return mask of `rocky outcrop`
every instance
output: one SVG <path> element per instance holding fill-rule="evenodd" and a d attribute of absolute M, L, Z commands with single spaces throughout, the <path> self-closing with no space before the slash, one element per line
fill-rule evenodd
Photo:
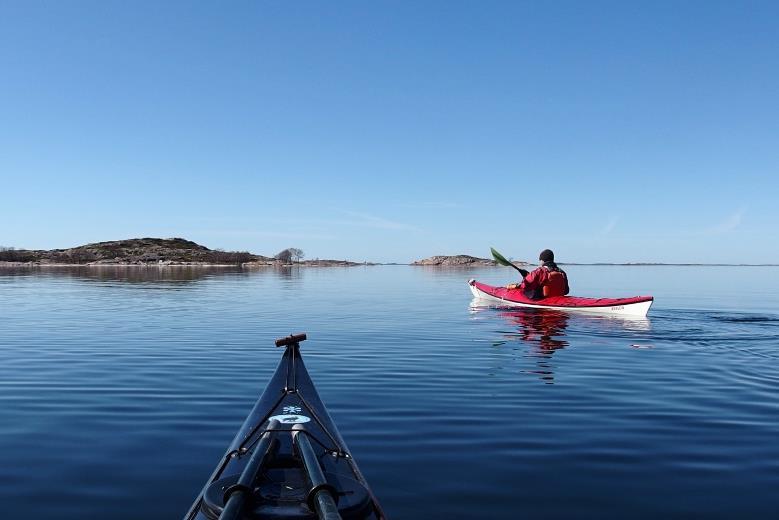
<path fill-rule="evenodd" d="M 142 238 L 96 243 L 66 249 L 44 250 L 8 250 L 0 251 L 0 260 L 29 263 L 41 265 L 213 265 L 239 265 L 244 262 L 274 260 L 270 258 L 245 252 L 228 252 L 220 250 L 213 250 L 191 241 L 180 238 Z"/>
<path fill-rule="evenodd" d="M 19 250 L 8 248 L 0 248 L 0 267 L 35 265 L 157 265 L 241 266 L 247 268 L 301 266 L 326 267 L 369 265 L 373 264 L 352 262 L 347 260 L 325 260 L 315 259 L 291 263 L 274 258 L 245 252 L 225 251 L 218 249 L 213 250 L 191 241 L 181 238 L 140 238 L 96 243 L 67 249 L 45 250 Z"/>
<path fill-rule="evenodd" d="M 483 266 L 496 265 L 496 262 L 493 260 L 475 257 L 468 255 L 458 255 L 450 256 L 438 255 L 426 259 L 414 261 L 411 265 L 428 266 Z"/>

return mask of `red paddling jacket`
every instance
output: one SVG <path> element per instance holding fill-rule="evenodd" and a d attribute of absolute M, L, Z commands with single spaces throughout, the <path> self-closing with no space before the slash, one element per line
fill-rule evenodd
<path fill-rule="evenodd" d="M 567 274 L 553 262 L 545 262 L 542 266 L 529 273 L 524 279 L 519 289 L 523 290 L 525 295 L 532 299 L 539 299 L 548 297 L 568 295 L 569 289 Z"/>

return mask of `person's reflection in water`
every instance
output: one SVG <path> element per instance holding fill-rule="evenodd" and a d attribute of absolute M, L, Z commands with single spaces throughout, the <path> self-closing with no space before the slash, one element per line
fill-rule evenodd
<path fill-rule="evenodd" d="M 562 312 L 545 309 L 524 309 L 518 310 L 504 311 L 500 313 L 502 317 L 507 318 L 511 323 L 519 326 L 518 338 L 528 343 L 534 347 L 532 354 L 536 357 L 538 369 L 529 371 L 538 375 L 541 379 L 550 384 L 554 382 L 553 366 L 548 362 L 556 350 L 565 348 L 569 343 L 564 339 L 569 315 Z"/>

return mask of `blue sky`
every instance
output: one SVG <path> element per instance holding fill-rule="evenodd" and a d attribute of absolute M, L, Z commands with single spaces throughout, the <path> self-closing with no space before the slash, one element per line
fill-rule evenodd
<path fill-rule="evenodd" d="M 436 254 L 488 255 L 490 245 L 515 258 L 531 259 L 548 246 L 564 261 L 779 262 L 779 179 L 779 3 L 773 2 L 139 2 L 0 2 L 0 245 L 48 249 L 139 236 L 186 237 L 208 246 L 270 254 L 289 246 L 301 247 L 310 257 L 403 262 Z"/>

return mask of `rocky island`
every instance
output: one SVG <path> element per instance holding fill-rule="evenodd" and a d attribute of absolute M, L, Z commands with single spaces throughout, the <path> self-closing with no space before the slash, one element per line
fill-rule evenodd
<path fill-rule="evenodd" d="M 415 261 L 410 265 L 419 266 L 443 266 L 441 267 L 453 266 L 457 267 L 494 266 L 499 265 L 494 260 L 490 259 L 475 257 L 468 255 L 437 255 L 424 259 Z M 530 264 L 523 261 L 514 261 L 513 263 L 518 266 L 525 266 Z"/>
<path fill-rule="evenodd" d="M 310 266 L 353 266 L 366 264 L 341 260 L 303 260 L 303 251 L 291 247 L 272 257 L 250 253 L 245 251 L 224 251 L 220 249 L 211 249 L 184 238 L 135 238 L 123 240 L 94 243 L 66 249 L 42 250 L 31 250 L 7 248 L 0 248 L 0 266 L 58 266 L 81 265 L 97 266 L 102 265 L 162 265 L 240 266 L 250 268 L 254 267 L 299 265 Z"/>
<path fill-rule="evenodd" d="M 443 255 L 437 255 L 424 259 L 415 261 L 410 265 L 421 266 L 471 266 L 494 265 L 497 263 L 493 260 L 475 257 L 468 255 L 455 255 L 451 256 Z"/>

